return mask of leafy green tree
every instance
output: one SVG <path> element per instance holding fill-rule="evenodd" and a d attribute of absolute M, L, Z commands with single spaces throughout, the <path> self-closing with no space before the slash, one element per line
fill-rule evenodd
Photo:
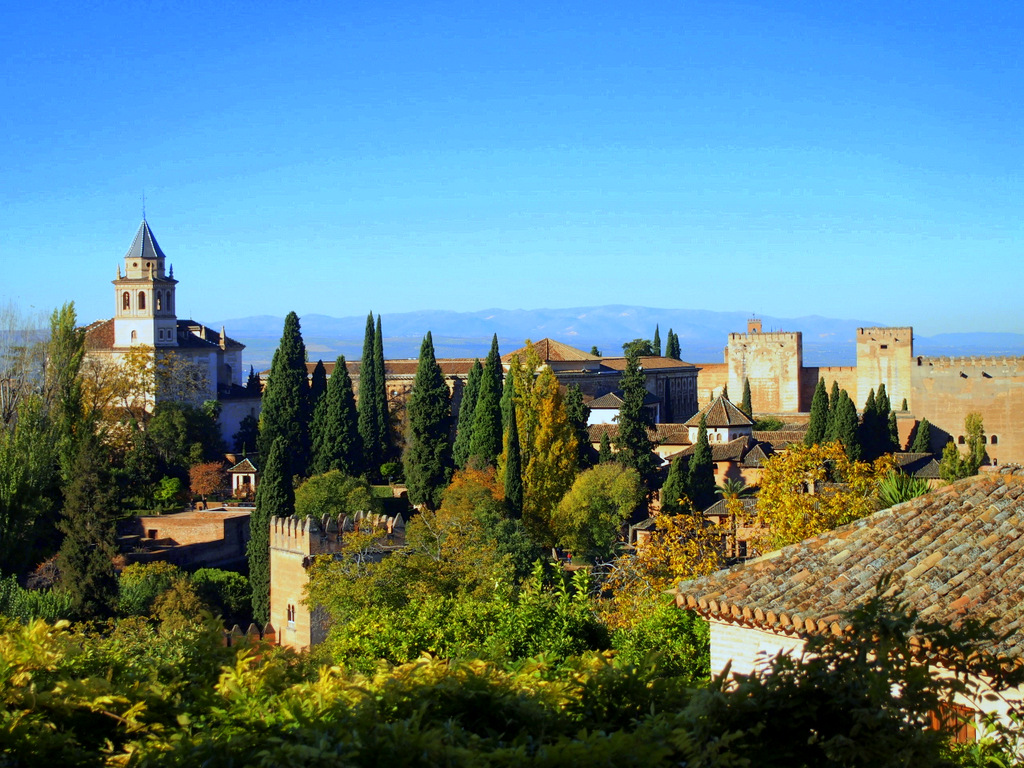
<path fill-rule="evenodd" d="M 598 357 L 602 357 L 601 352 L 596 345 L 592 345 L 590 352 L 590 354 Z"/>
<path fill-rule="evenodd" d="M 157 561 L 150 563 L 135 563 L 128 566 L 118 576 L 118 610 L 121 615 L 148 616 L 151 612 L 154 604 L 159 596 L 170 588 L 174 580 L 185 576 L 184 572 L 173 564 L 161 561 Z"/>
<path fill-rule="evenodd" d="M 602 464 L 610 462 L 614 460 L 614 456 L 608 432 L 603 432 L 601 437 L 600 446 L 598 454 L 598 463 Z"/>
<path fill-rule="evenodd" d="M 914 453 L 931 453 L 931 426 L 926 418 L 922 418 L 917 427 L 914 440 L 910 450 Z"/>
<path fill-rule="evenodd" d="M 374 497 L 372 488 L 366 479 L 353 477 L 335 469 L 322 474 L 311 476 L 296 489 L 294 494 L 295 516 L 299 518 L 312 518 L 319 521 L 326 515 L 337 520 L 344 516 L 354 517 L 357 512 L 376 513 L 381 511 L 380 501 Z"/>
<path fill-rule="evenodd" d="M 825 435 L 828 422 L 828 396 L 823 378 L 819 378 L 812 400 L 808 430 L 805 434 L 804 444 L 809 446 L 825 442 Z"/>
<path fill-rule="evenodd" d="M 352 384 L 344 355 L 336 360 L 333 374 L 327 384 L 327 389 L 316 411 L 313 428 L 313 470 L 318 475 L 336 469 L 347 475 L 357 475 L 365 471 L 362 453 L 362 442 L 358 427 L 358 418 Z"/>
<path fill-rule="evenodd" d="M 501 406 L 503 370 L 495 334 L 481 374 L 480 385 L 474 412 L 469 454 L 486 464 L 495 465 L 502 448 L 502 419 Z"/>
<path fill-rule="evenodd" d="M 503 467 L 505 503 L 510 517 L 517 519 L 521 518 L 523 509 L 524 493 L 522 474 L 522 460 L 519 433 L 515 405 L 511 409 L 505 439 L 504 463 Z"/>
<path fill-rule="evenodd" d="M 268 455 L 274 440 L 282 439 L 292 460 L 292 468 L 295 473 L 304 476 L 308 473 L 310 445 L 309 440 L 309 428 L 310 416 L 306 367 L 306 350 L 302 339 L 299 318 L 295 312 L 290 312 L 286 317 L 280 344 L 275 352 L 262 400 L 259 447 L 262 456 Z"/>
<path fill-rule="evenodd" d="M 370 476 L 375 477 L 384 456 L 383 436 L 378 415 L 378 395 L 380 390 L 377 379 L 377 369 L 374 362 L 375 336 L 373 312 L 367 316 L 359 375 L 359 389 L 357 426 L 363 448 L 365 461 L 364 466 Z"/>
<path fill-rule="evenodd" d="M 678 454 L 671 462 L 666 480 L 662 487 L 660 494 L 662 512 L 666 514 L 677 514 L 685 509 L 680 501 L 687 498 L 688 487 L 687 476 L 687 465 Z"/>
<path fill-rule="evenodd" d="M 259 419 L 255 416 L 250 414 L 244 417 L 239 424 L 239 429 L 232 437 L 233 446 L 235 451 L 245 454 L 249 451 L 255 451 L 257 447 L 259 434 Z"/>
<path fill-rule="evenodd" d="M 60 469 L 63 485 L 69 484 L 72 479 L 71 470 L 77 455 L 77 441 L 83 433 L 94 429 L 94 425 L 84 423 L 83 399 L 83 384 L 79 375 L 84 357 L 84 329 L 78 328 L 74 302 L 63 305 L 60 309 L 54 310 L 50 318 L 50 336 L 46 346 L 46 361 L 43 394 L 49 416 L 52 442 Z"/>
<path fill-rule="evenodd" d="M 975 475 L 985 458 L 984 437 L 984 429 L 981 415 L 973 411 L 965 417 L 965 425 L 967 456 L 962 456 L 952 438 L 947 444 L 943 450 L 939 465 L 940 477 L 945 480 L 951 481 Z"/>
<path fill-rule="evenodd" d="M 408 404 L 408 429 L 404 459 L 404 467 L 410 502 L 433 509 L 438 507 L 451 474 L 451 447 L 449 442 L 450 414 L 449 391 L 435 357 L 431 334 L 429 331 L 422 342 L 417 370 Z M 500 428 L 500 415 L 495 397 L 495 417 Z"/>
<path fill-rule="evenodd" d="M 587 470 L 578 475 L 571 488 L 558 504 L 552 516 L 551 527 L 559 545 L 586 560 L 605 559 L 613 554 L 623 524 L 643 501 L 644 493 L 639 474 L 633 469 L 611 462 Z"/>
<path fill-rule="evenodd" d="M 687 483 L 687 496 L 693 503 L 697 511 L 702 511 L 714 502 L 715 485 L 712 453 L 707 434 L 706 419 L 702 416 L 700 422 L 697 440 L 694 446 L 694 450 L 689 460 Z"/>
<path fill-rule="evenodd" d="M 453 449 L 453 458 L 456 468 L 464 469 L 470 454 L 470 442 L 472 434 L 473 417 L 478 396 L 483 367 L 477 358 L 469 372 L 463 392 L 459 410 L 457 431 Z M 504 392 L 502 398 L 503 415 L 504 413 Z"/>
<path fill-rule="evenodd" d="M 637 338 L 622 345 L 624 356 L 628 357 L 633 356 L 649 356 L 654 354 L 653 346 L 651 340 L 645 339 Z"/>
<path fill-rule="evenodd" d="M 639 354 L 628 354 L 626 366 L 620 381 L 623 402 L 619 412 L 616 461 L 623 465 L 637 470 L 642 478 L 646 478 L 655 470 L 656 462 L 648 430 L 654 428 L 654 421 L 651 413 L 644 405 L 644 399 L 647 395 L 646 378 L 639 362 Z"/>
<path fill-rule="evenodd" d="M 191 581 L 202 601 L 220 614 L 226 626 L 245 626 L 251 621 L 251 589 L 248 579 L 239 573 L 213 568 L 202 568 L 192 574 Z"/>
<path fill-rule="evenodd" d="M 653 354 L 657 356 L 661 356 L 661 343 L 659 327 L 656 323 L 656 327 L 652 343 L 652 350 Z"/>
<path fill-rule="evenodd" d="M 589 468 L 593 463 L 593 450 L 590 443 L 588 424 L 590 409 L 584 402 L 582 392 L 577 384 L 570 384 L 566 389 L 565 401 L 567 413 L 575 432 L 579 448 L 578 465 L 581 469 Z"/>
<path fill-rule="evenodd" d="M 743 390 L 740 410 L 749 417 L 753 416 L 751 397 L 751 390 L 749 380 L 746 376 L 744 379 Z"/>
<path fill-rule="evenodd" d="M 250 538 L 247 549 L 250 582 L 252 589 L 252 608 L 255 622 L 261 626 L 265 625 L 269 620 L 270 576 L 270 557 L 269 546 L 271 517 L 291 517 L 295 510 L 295 500 L 288 449 L 283 438 L 278 438 L 272 443 L 265 460 L 262 475 L 256 491 L 255 506 L 250 518 Z"/>
<path fill-rule="evenodd" d="M 58 564 L 63 588 L 70 594 L 74 613 L 81 618 L 97 618 L 111 615 L 117 604 L 117 580 L 112 558 L 116 555 L 115 530 L 112 514 L 116 504 L 113 484 L 110 480 L 106 456 L 97 437 L 83 434 L 73 468 L 73 479 L 67 491 L 59 529 L 65 536 L 58 555 Z"/>

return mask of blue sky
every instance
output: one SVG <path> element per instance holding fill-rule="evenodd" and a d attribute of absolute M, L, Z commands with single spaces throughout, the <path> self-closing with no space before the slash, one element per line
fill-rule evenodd
<path fill-rule="evenodd" d="M 179 278 L 178 312 L 206 320 L 290 311 L 340 316 L 436 309 L 571 307 L 612 303 L 745 311 L 785 317 L 816 314 L 912 325 L 922 335 L 961 330 L 1024 331 L 1020 294 L 1024 241 L 1024 57 L 1024 12 L 1019 3 L 960 4 L 504 3 L 40 3 L 6 9 L 0 29 L 0 125 L 0 300 L 45 310 L 73 298 L 83 322 L 113 314 L 111 279 L 138 226 L 144 192 L 148 219 Z"/>

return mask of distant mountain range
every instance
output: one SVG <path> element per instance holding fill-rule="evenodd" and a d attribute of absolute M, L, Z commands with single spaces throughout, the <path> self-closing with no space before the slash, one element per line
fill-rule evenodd
<path fill-rule="evenodd" d="M 431 330 L 437 357 L 484 357 L 495 332 L 503 353 L 521 347 L 525 339 L 553 338 L 587 351 L 594 345 L 606 355 L 621 355 L 622 344 L 635 338 L 651 338 L 657 323 L 663 346 L 670 328 L 679 336 L 683 359 L 696 364 L 722 362 L 728 333 L 746 331 L 747 313 L 611 305 L 560 309 L 516 310 L 492 309 L 473 312 L 425 311 L 384 315 L 385 355 L 389 358 L 416 358 L 423 335 Z M 854 365 L 856 328 L 881 325 L 871 320 L 837 319 L 813 315 L 793 318 L 761 316 L 763 331 L 802 331 L 805 365 Z M 366 316 L 340 317 L 312 314 L 301 317 L 302 332 L 310 360 L 334 360 L 340 353 L 353 360 L 361 355 Z M 929 337 L 915 336 L 915 352 L 926 355 L 1024 355 L 1024 333 L 950 333 Z M 265 315 L 217 321 L 212 327 L 226 326 L 228 335 L 246 344 L 245 361 L 260 370 L 268 368 L 283 327 L 283 318 Z"/>

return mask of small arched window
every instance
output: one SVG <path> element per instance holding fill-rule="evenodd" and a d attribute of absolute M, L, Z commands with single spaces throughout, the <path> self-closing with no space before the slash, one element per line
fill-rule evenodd
<path fill-rule="evenodd" d="M 140 292 L 138 300 L 138 307 L 141 311 L 146 309 L 146 296 L 145 292 Z"/>
<path fill-rule="evenodd" d="M 959 435 L 957 440 L 958 444 L 962 444 L 961 445 L 965 444 L 965 438 L 963 435 Z"/>
<path fill-rule="evenodd" d="M 125 291 L 122 296 L 122 310 L 126 311 L 130 309 L 130 296 L 129 292 Z"/>
<path fill-rule="evenodd" d="M 156 311 L 162 311 L 162 295 L 160 291 L 157 291 L 155 297 L 155 307 Z"/>
<path fill-rule="evenodd" d="M 131 333 L 131 339 L 133 342 L 137 341 L 137 331 L 133 330 Z"/>
<path fill-rule="evenodd" d="M 990 440 L 990 444 L 994 445 L 998 444 L 998 437 L 995 435 L 991 435 Z"/>

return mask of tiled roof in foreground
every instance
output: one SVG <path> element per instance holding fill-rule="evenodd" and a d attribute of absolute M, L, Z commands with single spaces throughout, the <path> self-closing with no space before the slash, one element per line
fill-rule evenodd
<path fill-rule="evenodd" d="M 996 649 L 1010 656 L 1024 657 L 1024 471 L 1007 469 L 963 480 L 842 527 L 712 575 L 678 584 L 677 603 L 712 618 L 784 633 L 840 630 L 843 614 L 873 595 L 878 577 L 892 571 L 895 597 L 917 609 L 923 618 L 952 624 L 967 616 L 980 619 L 995 617 L 994 631 L 1010 634 Z"/>

